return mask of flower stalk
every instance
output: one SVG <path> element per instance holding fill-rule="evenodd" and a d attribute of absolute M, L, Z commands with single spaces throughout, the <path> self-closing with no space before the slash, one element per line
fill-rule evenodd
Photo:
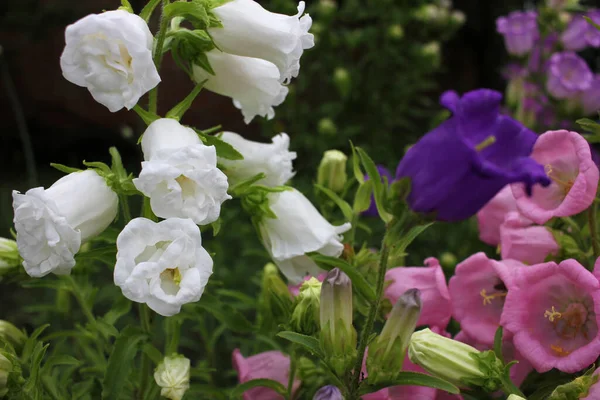
<path fill-rule="evenodd" d="M 163 51 L 164 44 L 166 37 L 167 29 L 169 25 L 170 20 L 164 14 L 164 8 L 169 4 L 169 0 L 163 0 L 162 5 L 161 19 L 159 31 L 157 35 L 156 43 L 156 47 L 154 49 L 153 60 L 155 64 L 157 71 L 160 71 L 160 67 L 161 65 L 164 52 Z M 149 105 L 148 107 L 150 112 L 156 114 L 157 112 L 158 85 L 149 92 Z"/>

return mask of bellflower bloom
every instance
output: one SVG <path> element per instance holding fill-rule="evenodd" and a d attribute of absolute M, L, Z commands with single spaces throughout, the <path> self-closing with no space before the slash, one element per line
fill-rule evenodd
<path fill-rule="evenodd" d="M 510 185 L 506 186 L 477 213 L 477 218 L 479 230 L 479 237 L 481 241 L 494 246 L 500 244 L 500 228 L 507 214 L 517 210 L 516 202 L 513 195 Z"/>
<path fill-rule="evenodd" d="M 499 325 L 506 295 L 512 284 L 512 274 L 515 269 L 525 266 L 523 264 L 514 260 L 505 260 L 500 262 L 489 259 L 482 251 L 471 256 L 457 265 L 454 276 L 449 280 L 449 290 L 452 301 L 453 316 L 461 325 L 461 329 L 469 336 L 478 342 L 489 345 L 493 343 L 495 333 Z"/>
<path fill-rule="evenodd" d="M 588 29 L 585 34 L 587 42 L 590 46 L 596 48 L 600 47 L 600 31 L 596 27 L 589 23 L 588 24 Z M 600 24 L 600 10 L 595 9 L 588 11 L 587 15 L 596 25 Z"/>
<path fill-rule="evenodd" d="M 374 196 L 372 193 L 369 208 L 362 213 L 363 215 L 371 217 L 378 217 L 378 212 Z M 376 165 L 377 169 L 382 179 L 382 182 L 384 182 L 384 177 L 388 179 L 388 183 L 392 183 L 392 175 L 390 171 L 385 167 L 381 165 Z M 370 179 L 368 175 L 365 175 L 364 177 L 365 181 Z"/>
<path fill-rule="evenodd" d="M 156 86 L 161 81 L 152 58 L 153 37 L 145 21 L 137 15 L 123 10 L 115 10 L 97 14 L 91 14 L 68 26 L 65 32 L 66 46 L 60 58 L 61 69 L 65 78 L 76 85 L 87 88 L 95 100 L 108 108 L 112 113 L 124 108 L 132 109 L 144 94 Z"/>
<path fill-rule="evenodd" d="M 326 385 L 319 389 L 314 395 L 313 400 L 344 400 L 344 399 L 340 391 L 336 386 L 330 385 Z"/>
<path fill-rule="evenodd" d="M 190 360 L 182 355 L 175 354 L 171 356 L 165 357 L 154 372 L 154 378 L 156 383 L 161 389 L 161 396 L 165 397 L 171 400 L 181 400 L 189 387 L 190 375 Z"/>
<path fill-rule="evenodd" d="M 540 136 L 533 149 L 531 158 L 545 166 L 546 172 L 552 183 L 546 188 L 534 187 L 532 197 L 527 196 L 524 188 L 519 184 L 512 184 L 512 190 L 520 213 L 538 224 L 543 224 L 555 216 L 562 217 L 575 215 L 587 209 L 592 203 L 596 194 L 599 177 L 599 171 L 592 158 L 589 144 L 579 133 L 562 130 L 557 131 L 548 131 Z"/>
<path fill-rule="evenodd" d="M 234 104 L 243 114 L 245 123 L 249 124 L 256 115 L 272 119 L 275 114 L 273 107 L 282 104 L 288 93 L 289 89 L 280 83 L 280 74 L 276 66 L 270 62 L 258 58 L 244 57 L 226 53 L 215 49 L 206 53 L 207 58 L 216 75 L 211 74 L 198 66 L 193 67 L 194 80 L 198 82 L 206 81 L 204 85 L 205 88 L 218 94 L 232 98 Z"/>
<path fill-rule="evenodd" d="M 252 0 L 233 0 L 216 7 L 211 10 L 222 23 L 222 27 L 209 28 L 208 31 L 218 48 L 225 52 L 236 55 L 263 59 L 276 65 L 280 73 L 280 81 L 287 84 L 293 77 L 297 77 L 300 69 L 300 59 L 304 50 L 314 47 L 314 36 L 308 32 L 312 24 L 312 18 L 307 14 L 303 16 L 305 5 L 304 1 L 300 1 L 298 5 L 298 14 L 291 16 L 269 12 L 258 3 Z"/>
<path fill-rule="evenodd" d="M 565 30 L 561 35 L 560 39 L 565 49 L 572 51 L 580 51 L 589 45 L 586 38 L 586 34 L 591 25 L 584 19 L 582 15 L 575 15 Z"/>
<path fill-rule="evenodd" d="M 278 218 L 272 218 L 264 217 L 259 224 L 261 237 L 267 250 L 281 271 L 292 284 L 300 283 L 306 275 L 318 276 L 323 271 L 304 253 L 313 252 L 318 252 L 326 256 L 339 257 L 343 251 L 343 247 L 341 234 L 349 230 L 351 226 L 349 222 L 339 226 L 333 226 L 326 220 L 303 194 L 295 189 L 268 194 L 269 207 Z"/>
<path fill-rule="evenodd" d="M 168 118 L 161 118 L 150 124 L 143 135 L 141 143 L 145 161 L 142 164 L 142 170 L 138 178 L 132 180 L 136 188 L 149 197 L 152 210 L 158 216 L 164 218 L 176 217 L 192 219 L 196 224 L 206 225 L 219 219 L 221 204 L 232 197 L 227 194 L 228 184 L 226 175 L 217 168 L 216 147 L 204 145 L 192 129 L 182 126 L 178 121 Z"/>
<path fill-rule="evenodd" d="M 513 283 L 507 295 L 501 321 L 502 326 L 514 335 L 513 341 L 517 350 L 530 362 L 538 372 L 545 372 L 553 368 L 569 373 L 577 372 L 591 365 L 600 356 L 600 338 L 598 334 L 598 325 L 600 321 L 600 284 L 595 276 L 575 260 L 569 259 L 558 264 L 551 262 L 518 269 L 513 275 Z"/>
<path fill-rule="evenodd" d="M 589 89 L 582 92 L 579 96 L 579 101 L 583 109 L 583 112 L 587 115 L 591 115 L 595 113 L 600 110 L 600 74 L 596 74 Z"/>
<path fill-rule="evenodd" d="M 213 260 L 203 247 L 199 227 L 190 219 L 170 218 L 157 223 L 144 218 L 135 218 L 126 225 L 117 238 L 117 260 L 114 272 L 114 283 L 121 288 L 124 296 L 133 301 L 146 304 L 157 313 L 164 316 L 171 316 L 179 313 L 182 305 L 199 300 L 212 272 Z"/>
<path fill-rule="evenodd" d="M 30 189 L 24 194 L 13 191 L 14 222 L 17 233 L 17 244 L 26 272 L 33 277 L 42 277 L 52 272 L 58 275 L 68 274 L 75 265 L 74 255 L 79 251 L 81 244 L 103 232 L 115 218 L 118 212 L 118 197 L 108 186 L 105 180 L 91 169 L 79 172 L 74 172 L 61 178 L 47 189 L 40 187 Z"/>
<path fill-rule="evenodd" d="M 385 289 L 384 296 L 394 305 L 407 290 L 414 288 L 419 290 L 422 306 L 420 317 L 417 322 L 417 326 L 427 325 L 444 328 L 449 322 L 451 315 L 451 307 L 450 296 L 443 271 L 437 259 L 432 257 L 424 260 L 425 267 L 399 267 L 388 270 L 385 277 L 386 281 L 393 281 Z"/>
<path fill-rule="evenodd" d="M 273 137 L 270 144 L 257 142 L 245 139 L 237 133 L 229 132 L 223 132 L 220 138 L 227 143 L 233 146 L 243 156 L 243 160 L 230 160 L 222 158 L 218 159 L 219 163 L 224 167 L 229 179 L 231 185 L 233 185 L 261 173 L 265 173 L 265 178 L 257 182 L 262 185 L 271 186 L 282 186 L 296 174 L 293 170 L 292 162 L 296 157 L 296 152 L 289 152 L 290 137 L 285 133 L 281 133 Z"/>
<path fill-rule="evenodd" d="M 546 88 L 551 95 L 558 99 L 563 99 L 575 96 L 578 92 L 586 90 L 590 88 L 593 80 L 593 74 L 585 61 L 574 52 L 561 52 L 555 54 L 550 58 L 548 66 Z"/>
<path fill-rule="evenodd" d="M 540 263 L 544 262 L 549 255 L 556 255 L 559 250 L 559 246 L 550 230 L 543 226 L 531 226 L 531 221 L 514 212 L 509 214 L 500 229 L 501 240 L 500 245 L 502 259 L 514 259 L 529 265 Z"/>
<path fill-rule="evenodd" d="M 539 35 L 539 31 L 537 23 L 537 13 L 530 11 L 525 12 L 515 11 L 506 16 L 498 18 L 496 22 L 497 31 L 504 36 L 505 46 L 510 54 L 519 55 L 526 55 L 532 48 Z"/>
<path fill-rule="evenodd" d="M 407 201 L 414 211 L 425 213 L 435 213 L 438 219 L 448 221 L 465 219 L 475 214 L 505 186 L 513 182 L 524 182 L 530 191 L 536 182 L 547 186 L 550 182 L 542 166 L 528 157 L 538 136 L 513 119 L 500 114 L 501 94 L 493 90 L 482 89 L 468 92 L 461 98 L 454 92 L 445 92 L 441 98 L 442 104 L 451 110 L 455 115 L 427 134 L 409 150 L 399 164 L 396 173 L 396 179 L 411 177 L 411 190 Z"/>
<path fill-rule="evenodd" d="M 232 356 L 233 368 L 237 371 L 239 383 L 243 383 L 255 379 L 270 379 L 279 382 L 286 387 L 288 383 L 290 368 L 290 361 L 289 357 L 278 351 L 268 351 L 244 358 L 239 349 L 234 349 Z M 265 387 L 256 387 L 244 392 L 243 397 L 244 400 L 282 400 L 285 399 L 272 389 Z M 300 387 L 300 381 L 295 379 L 293 385 L 293 393 Z"/>

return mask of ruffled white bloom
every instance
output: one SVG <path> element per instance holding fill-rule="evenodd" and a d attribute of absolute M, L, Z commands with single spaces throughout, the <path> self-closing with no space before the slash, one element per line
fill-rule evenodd
<path fill-rule="evenodd" d="M 232 98 L 235 106 L 242 111 L 245 123 L 249 124 L 256 115 L 272 119 L 275 114 L 273 107 L 281 104 L 287 95 L 289 89 L 280 83 L 280 73 L 276 66 L 270 62 L 257 58 L 245 57 L 229 54 L 215 49 L 205 53 L 216 75 L 212 75 L 198 66 L 193 67 L 194 78 L 198 83 L 207 80 L 204 87 L 216 93 Z"/>
<path fill-rule="evenodd" d="M 314 47 L 314 36 L 308 32 L 312 24 L 312 18 L 307 14 L 302 17 L 305 7 L 304 1 L 300 1 L 298 5 L 298 14 L 291 16 L 270 12 L 266 10 L 258 3 L 252 0 L 233 0 L 211 10 L 220 20 L 223 26 L 222 28 L 212 28 L 208 31 L 218 47 L 225 52 L 242 56 L 260 58 L 269 61 L 277 66 L 280 72 L 280 82 L 289 82 L 292 77 L 297 77 L 300 69 L 300 59 L 304 50 Z"/>
<path fill-rule="evenodd" d="M 278 218 L 274 219 L 265 217 L 261 220 L 259 227 L 262 239 L 266 248 L 281 271 L 292 284 L 300 283 L 306 275 L 316 276 L 323 271 L 304 253 L 313 252 L 318 252 L 326 256 L 339 257 L 345 248 L 341 242 L 341 234 L 351 229 L 351 223 L 345 223 L 340 226 L 333 226 L 325 219 L 305 196 L 299 191 L 294 189 L 268 195 L 270 208 Z"/>
<path fill-rule="evenodd" d="M 172 400 L 180 400 L 189 388 L 190 374 L 190 360 L 182 355 L 174 354 L 176 355 L 165 357 L 156 369 L 154 375 L 155 382 L 161 389 L 161 396 L 165 397 Z"/>
<path fill-rule="evenodd" d="M 146 304 L 157 313 L 164 316 L 171 316 L 179 313 L 182 305 L 199 300 L 212 272 L 213 260 L 202 246 L 200 228 L 190 219 L 170 218 L 157 223 L 144 218 L 135 218 L 127 224 L 117 239 L 117 260 L 114 272 L 114 283 L 121 288 L 124 296 L 133 301 Z"/>
<path fill-rule="evenodd" d="M 69 274 L 75 264 L 74 255 L 79 251 L 81 244 L 105 230 L 116 217 L 118 210 L 118 197 L 107 185 L 105 180 L 92 170 L 85 170 L 64 176 L 47 189 L 40 187 L 30 189 L 24 194 L 13 191 L 14 222 L 17 233 L 17 244 L 26 272 L 33 277 L 42 277 L 52 272 L 56 274 Z"/>
<path fill-rule="evenodd" d="M 142 164 L 140 176 L 132 181 L 137 189 L 149 197 L 152 210 L 158 216 L 164 218 L 176 217 L 190 218 L 197 224 L 206 225 L 219 219 L 221 204 L 232 197 L 227 194 L 228 186 L 227 176 L 217 167 L 216 147 L 204 145 L 192 128 L 184 127 L 175 119 L 163 118 L 155 121 L 147 128 L 142 139 L 142 148 L 145 160 Z"/>
<path fill-rule="evenodd" d="M 243 160 L 231 160 L 219 158 L 219 163 L 224 166 L 230 182 L 233 185 L 239 182 L 250 178 L 260 173 L 264 173 L 267 177 L 257 182 L 263 185 L 270 186 L 278 186 L 283 185 L 296 174 L 293 171 L 292 160 L 296 159 L 296 152 L 289 152 L 290 137 L 285 133 L 281 133 L 273 137 L 271 144 L 257 142 L 245 139 L 241 135 L 231 132 L 223 132 L 221 139 L 234 147 L 243 156 Z"/>
<path fill-rule="evenodd" d="M 108 108 L 112 113 L 124 108 L 133 109 L 140 97 L 160 83 L 160 78 L 152 59 L 153 37 L 145 21 L 138 16 L 123 10 L 115 10 L 97 14 L 91 14 L 68 26 L 65 32 L 66 46 L 60 58 L 61 69 L 65 78 L 76 85 L 88 88 L 94 99 Z"/>

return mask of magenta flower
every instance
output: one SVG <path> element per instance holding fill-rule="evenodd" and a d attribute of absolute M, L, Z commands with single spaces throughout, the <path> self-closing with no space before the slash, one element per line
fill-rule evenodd
<path fill-rule="evenodd" d="M 535 42 L 539 37 L 539 31 L 537 23 L 537 15 L 534 11 L 523 12 L 515 11 L 505 17 L 501 17 L 496 20 L 497 31 L 504 36 L 505 45 L 509 53 L 515 55 L 523 55 L 528 53 L 532 48 Z"/>
<path fill-rule="evenodd" d="M 452 300 L 452 309 L 453 317 L 461 324 L 461 328 L 468 336 L 481 343 L 489 345 L 493 343 L 495 333 L 499 325 L 506 296 L 512 285 L 512 274 L 514 270 L 524 266 L 520 262 L 513 260 L 498 261 L 489 259 L 482 251 L 471 256 L 457 265 L 454 276 L 449 280 L 449 289 Z"/>
<path fill-rule="evenodd" d="M 534 186 L 531 198 L 527 196 L 524 187 L 519 184 L 512 184 L 511 187 L 517 203 L 518 210 L 526 217 L 538 224 L 543 224 L 555 216 L 562 217 L 574 215 L 583 211 L 591 205 L 595 197 L 597 189 L 599 176 L 598 168 L 592 160 L 590 147 L 586 140 L 578 133 L 564 130 L 549 131 L 541 135 L 534 146 L 531 158 L 545 166 L 546 172 L 553 182 L 547 187 Z"/>
<path fill-rule="evenodd" d="M 583 17 L 582 15 L 574 16 L 564 32 L 562 33 L 561 38 L 562 43 L 565 49 L 573 51 L 578 51 L 583 49 L 588 46 L 586 35 L 589 29 L 590 25 Z"/>
<path fill-rule="evenodd" d="M 293 297 L 295 297 L 299 295 L 300 289 L 304 282 L 308 281 L 309 280 L 314 276 L 310 275 L 307 275 L 303 278 L 303 282 L 300 283 L 296 285 L 288 285 L 288 288 Z M 316 276 L 316 279 L 321 282 L 323 282 L 327 275 L 326 271 Z"/>
<path fill-rule="evenodd" d="M 581 93 L 579 100 L 585 114 L 588 115 L 594 114 L 600 110 L 600 74 L 596 74 L 592 83 L 589 89 Z"/>
<path fill-rule="evenodd" d="M 521 385 L 528 375 L 533 369 L 532 365 L 517 351 L 511 340 L 504 340 L 502 344 L 502 350 L 503 356 L 506 362 L 517 361 L 519 363 L 511 367 L 510 374 L 511 380 L 517 387 Z M 454 338 L 456 340 L 472 346 L 481 351 L 492 350 L 492 345 L 480 343 L 466 334 L 464 331 L 460 331 Z"/>
<path fill-rule="evenodd" d="M 500 242 L 500 228 L 507 214 L 517 210 L 516 202 L 513 195 L 510 185 L 507 185 L 477 213 L 477 218 L 479 229 L 479 234 L 480 240 L 490 245 L 497 246 Z"/>
<path fill-rule="evenodd" d="M 577 372 L 591 365 L 600 355 L 600 340 L 598 328 L 600 321 L 600 283 L 596 277 L 575 260 L 569 259 L 558 264 L 550 262 L 514 270 L 512 285 L 506 297 L 501 323 L 507 331 L 514 334 L 513 342 L 516 348 L 533 366 L 539 372 L 545 372 L 553 368 L 569 373 Z"/>
<path fill-rule="evenodd" d="M 244 358 L 239 349 L 234 349 L 232 356 L 232 363 L 238 374 L 238 379 L 241 384 L 250 380 L 264 378 L 278 381 L 287 387 L 290 368 L 290 362 L 289 357 L 278 351 L 268 351 Z M 284 398 L 278 394 L 272 389 L 264 387 L 256 387 L 244 392 L 243 396 L 244 400 L 283 400 Z M 293 385 L 293 391 L 296 391 L 302 383 L 296 379 Z"/>
<path fill-rule="evenodd" d="M 422 307 L 421 314 L 416 326 L 429 325 L 444 328 L 449 322 L 451 315 L 451 307 L 450 296 L 443 271 L 437 259 L 432 257 L 424 260 L 425 267 L 399 267 L 388 270 L 386 274 L 386 281 L 393 281 L 385 290 L 384 295 L 394 305 L 400 296 L 408 290 L 414 288 L 419 289 L 421 296 Z"/>
<path fill-rule="evenodd" d="M 600 31 L 596 27 L 589 23 L 588 24 L 588 29 L 585 34 L 586 40 L 589 46 L 597 48 L 600 47 Z M 600 10 L 596 9 L 594 10 L 590 10 L 586 15 L 596 24 L 600 24 Z"/>
<path fill-rule="evenodd" d="M 546 87 L 549 93 L 554 97 L 558 99 L 563 99 L 573 97 L 579 92 L 589 89 L 593 80 L 593 75 L 589 67 L 585 61 L 574 52 L 562 52 L 554 54 L 550 59 L 548 67 Z"/>
<path fill-rule="evenodd" d="M 533 223 L 528 219 L 516 212 L 508 213 L 505 221 L 500 229 L 500 246 L 502 259 L 514 259 L 529 265 L 540 263 L 544 262 L 549 255 L 557 255 L 559 247 L 553 235 L 549 229 L 543 226 L 529 226 Z"/>

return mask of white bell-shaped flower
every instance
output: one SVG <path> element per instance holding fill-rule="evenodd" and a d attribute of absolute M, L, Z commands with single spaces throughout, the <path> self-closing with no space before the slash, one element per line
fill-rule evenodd
<path fill-rule="evenodd" d="M 272 119 L 275 114 L 273 107 L 282 104 L 288 92 L 288 88 L 280 84 L 280 74 L 278 68 L 272 63 L 262 59 L 233 55 L 215 49 L 206 53 L 208 60 L 216 75 L 212 75 L 197 65 L 193 67 L 194 79 L 198 82 L 206 81 L 204 87 L 218 94 L 232 98 L 234 104 L 242 113 L 247 124 L 257 115 Z"/>
<path fill-rule="evenodd" d="M 182 355 L 174 354 L 175 355 L 165 357 L 155 370 L 154 377 L 156 383 L 161 389 L 161 396 L 165 397 L 171 400 L 181 400 L 185 393 L 190 388 L 190 360 Z"/>
<path fill-rule="evenodd" d="M 257 142 L 245 139 L 239 134 L 231 132 L 223 132 L 221 139 L 234 147 L 243 156 L 243 160 L 231 160 L 219 158 L 219 163 L 224 167 L 229 179 L 229 182 L 234 185 L 239 182 L 250 178 L 260 173 L 267 175 L 257 183 L 271 187 L 283 185 L 294 176 L 292 162 L 296 157 L 296 152 L 289 152 L 290 137 L 285 133 L 281 133 L 272 138 L 272 144 Z"/>
<path fill-rule="evenodd" d="M 146 304 L 157 313 L 164 316 L 171 316 L 179 313 L 182 305 L 199 300 L 212 273 L 213 261 L 209 254 L 202 246 L 201 234 L 197 225 L 190 219 L 170 218 L 157 223 L 145 218 L 135 218 L 127 224 L 117 239 L 117 260 L 114 272 L 114 283 L 121 288 L 124 296 L 133 301 Z"/>
<path fill-rule="evenodd" d="M 75 263 L 74 255 L 79 251 L 81 244 L 105 230 L 118 214 L 118 197 L 107 185 L 106 181 L 93 170 L 85 170 L 64 176 L 47 189 L 40 187 L 30 189 L 24 194 L 13 191 L 14 222 L 17 233 L 17 244 L 26 272 L 33 277 L 42 277 L 52 272 L 56 274 L 69 274 Z"/>
<path fill-rule="evenodd" d="M 228 186 L 227 176 L 217 168 L 217 159 L 215 147 L 204 145 L 193 129 L 181 125 L 178 121 L 168 118 L 155 120 L 147 129 L 142 137 L 142 148 L 145 160 L 142 164 L 140 176 L 132 181 L 137 189 L 149 197 L 152 210 L 158 216 L 164 218 L 176 217 L 183 218 L 190 218 L 197 224 L 206 225 L 219 219 L 221 204 L 232 197 L 227 194 Z"/>
<path fill-rule="evenodd" d="M 76 85 L 88 88 L 94 99 L 108 108 L 112 113 L 124 108 L 132 109 L 141 97 L 160 82 L 160 78 L 152 58 L 153 37 L 145 21 L 138 16 L 123 10 L 115 10 L 97 14 L 91 14 L 68 26 L 65 32 L 66 46 L 60 58 L 60 64 L 65 78 Z"/>
<path fill-rule="evenodd" d="M 280 72 L 280 82 L 285 83 L 290 81 L 292 77 L 297 77 L 300 69 L 300 59 L 304 50 L 314 47 L 314 36 L 308 32 L 312 24 L 312 18 L 307 14 L 302 17 L 305 7 L 304 0 L 298 3 L 298 14 L 290 16 L 267 11 L 258 2 L 251 0 L 232 0 L 211 10 L 222 23 L 222 27 L 209 29 L 209 33 L 219 48 L 228 53 L 241 56 L 259 58 L 269 61 L 277 66 Z"/>
<path fill-rule="evenodd" d="M 292 284 L 300 283 L 306 275 L 316 276 L 323 272 L 305 253 L 312 252 L 318 252 L 327 256 L 337 257 L 341 255 L 344 247 L 341 241 L 341 234 L 352 228 L 350 222 L 339 226 L 333 226 L 326 220 L 303 194 L 295 189 L 268 194 L 269 206 L 277 218 L 263 217 L 259 224 L 260 234 L 266 248 L 281 271 Z"/>

